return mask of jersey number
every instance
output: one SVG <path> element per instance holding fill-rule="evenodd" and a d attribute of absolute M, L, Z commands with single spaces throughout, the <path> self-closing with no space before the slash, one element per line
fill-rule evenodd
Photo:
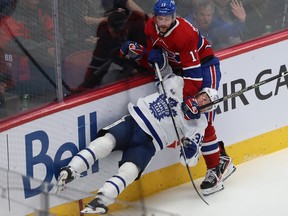
<path fill-rule="evenodd" d="M 190 51 L 190 55 L 191 55 L 193 63 L 194 62 L 198 60 L 196 58 L 193 51 Z M 195 51 L 196 53 L 196 50 Z"/>
<path fill-rule="evenodd" d="M 203 136 L 198 133 L 197 134 L 196 133 L 193 139 L 193 140 L 197 145 L 201 145 L 203 140 Z"/>

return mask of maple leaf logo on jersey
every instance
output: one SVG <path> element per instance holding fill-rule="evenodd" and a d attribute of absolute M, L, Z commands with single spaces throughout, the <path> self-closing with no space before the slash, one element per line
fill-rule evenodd
<path fill-rule="evenodd" d="M 150 103 L 149 104 L 149 108 L 154 116 L 154 117 L 160 121 L 166 117 L 170 117 L 170 114 L 169 109 L 166 102 L 165 97 L 162 93 L 156 100 Z M 175 108 L 177 106 L 178 102 L 175 100 L 171 98 L 169 98 L 169 102 L 171 109 L 173 117 L 177 115 Z"/>

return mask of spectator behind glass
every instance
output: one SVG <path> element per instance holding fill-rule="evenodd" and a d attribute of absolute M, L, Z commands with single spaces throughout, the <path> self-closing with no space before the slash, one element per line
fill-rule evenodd
<path fill-rule="evenodd" d="M 34 41 L 39 43 L 44 42 L 50 41 L 50 43 L 53 39 L 53 23 L 52 18 L 44 9 L 39 6 L 40 0 L 23 0 L 19 2 L 17 11 L 13 15 L 20 25 L 22 25 L 23 31 L 26 35 L 26 37 L 34 40 Z"/>
<path fill-rule="evenodd" d="M 141 13 L 145 14 L 144 10 L 135 2 L 132 0 L 101 0 L 103 8 L 105 9 L 106 13 L 110 11 L 114 8 L 114 9 L 119 8 L 123 8 L 127 10 L 133 11 L 137 11 Z"/>
<path fill-rule="evenodd" d="M 0 80 L 1 86 L 1 92 L 12 89 L 15 85 L 14 81 L 10 80 L 10 76 L 12 79 L 12 74 L 14 74 L 14 77 L 17 81 L 23 75 L 22 70 L 26 67 L 20 67 L 25 65 L 18 64 L 20 63 L 18 62 L 23 62 L 17 58 L 17 55 L 11 53 L 10 43 L 11 44 L 13 44 L 13 36 L 18 39 L 23 38 L 23 34 L 20 30 L 20 27 L 16 21 L 10 16 L 5 16 L 7 17 L 2 17 L 0 21 L 0 70 L 1 76 Z M 25 59 L 22 58 L 22 59 L 25 63 Z M 17 74 L 20 77 L 16 77 Z M 10 33 L 14 34 L 12 36 Z"/>
<path fill-rule="evenodd" d="M 97 36 L 98 40 L 95 48 L 93 52 L 93 56 L 88 68 L 83 82 L 80 86 L 81 90 L 88 88 L 92 88 L 134 75 L 144 71 L 145 69 L 129 59 L 119 59 L 119 49 L 124 41 L 131 40 L 146 44 L 144 29 L 146 18 L 145 14 L 135 10 L 129 11 L 123 8 L 113 9 L 107 12 L 108 16 L 108 19 L 101 22 L 97 30 Z M 113 71 L 109 68 L 113 62 L 120 70 Z M 105 83 L 103 83 L 103 78 L 107 75 L 105 78 Z M 132 1 L 128 0 L 127 3 Z"/>
<path fill-rule="evenodd" d="M 197 0 L 192 0 L 190 1 L 191 5 L 189 8 L 189 12 L 188 13 L 186 17 L 185 15 L 185 19 L 189 22 L 193 24 L 194 20 L 195 9 L 196 3 L 199 1 Z"/>
<path fill-rule="evenodd" d="M 251 0 L 245 2 L 244 5 L 247 15 L 246 24 L 247 28 L 247 32 L 245 32 L 245 39 L 249 40 L 260 36 L 264 36 L 271 33 L 283 28 L 281 27 L 287 25 L 286 21 L 287 22 L 285 14 L 285 0 Z M 288 0 L 287 5 L 288 7 Z M 287 10 L 286 13 L 287 16 Z"/>
<path fill-rule="evenodd" d="M 95 37 L 95 29 L 97 29 L 100 22 L 106 18 L 103 16 L 104 10 L 99 0 L 87 0 L 83 1 L 75 0 L 63 0 L 59 2 L 61 10 L 59 11 L 61 16 L 60 24 L 65 28 L 60 30 L 62 30 L 65 44 L 65 48 L 62 55 L 67 56 L 72 53 L 81 50 L 87 50 L 92 49 L 96 42 Z"/>
<path fill-rule="evenodd" d="M 277 4 L 278 8 L 277 6 L 277 11 L 279 11 L 279 15 L 277 20 L 279 20 L 275 22 L 279 24 L 277 26 L 281 28 L 279 29 L 287 29 L 288 27 L 288 0 L 280 0 L 281 2 L 281 4 Z M 275 3 L 274 0 L 273 2 Z M 281 7 L 282 6 L 284 7 Z"/>
<path fill-rule="evenodd" d="M 214 46 L 215 37 L 214 30 L 212 22 L 215 10 L 215 7 L 211 0 L 193 0 L 194 4 L 193 11 L 188 15 L 186 19 L 197 28 L 198 28 L 202 36 L 204 36 L 209 41 L 212 46 Z"/>
<path fill-rule="evenodd" d="M 193 10 L 194 6 L 198 0 L 175 0 L 175 2 L 177 6 L 177 16 L 184 17 L 188 17 L 192 10 Z"/>
<path fill-rule="evenodd" d="M 15 86 L 15 84 L 12 78 L 12 75 L 10 69 L 9 63 L 12 63 L 7 61 L 5 57 L 7 54 L 5 56 L 5 53 L 1 47 L 0 48 L 0 106 L 1 108 L 4 104 L 5 106 L 5 100 L 3 95 L 5 91 L 13 89 Z"/>
<path fill-rule="evenodd" d="M 215 4 L 215 11 L 213 23 L 215 31 L 215 33 L 218 37 L 217 45 L 216 49 L 224 48 L 238 43 L 242 42 L 243 38 L 243 33 L 245 30 L 246 12 L 243 6 L 241 1 L 237 0 L 213 0 Z"/>
<path fill-rule="evenodd" d="M 12 34 L 21 33 L 21 37 L 14 38 L 9 32 L 10 41 L 6 49 L 18 54 L 22 60 L 20 70 L 25 69 L 25 71 L 20 71 L 24 74 L 17 84 L 17 88 L 20 92 L 18 93 L 24 94 L 28 93 L 32 95 L 46 94 L 48 89 L 49 90 L 55 91 L 55 86 L 54 63 L 54 51 L 55 53 L 53 42 L 53 23 L 52 18 L 43 7 L 39 7 L 40 0 L 23 0 L 18 2 L 18 6 L 13 16 L 18 26 L 12 30 Z"/>
<path fill-rule="evenodd" d="M 107 12 L 117 8 L 122 8 L 140 12 L 144 14 L 144 11 L 132 0 L 87 0 L 83 1 L 75 0 L 63 0 L 59 2 L 61 10 L 60 13 L 61 18 L 60 23 L 61 28 L 60 31 L 63 31 L 64 45 L 62 50 L 62 56 L 65 58 L 76 52 L 84 50 L 93 50 L 98 39 L 95 34 L 95 31 L 98 27 L 100 23 L 107 21 Z"/>

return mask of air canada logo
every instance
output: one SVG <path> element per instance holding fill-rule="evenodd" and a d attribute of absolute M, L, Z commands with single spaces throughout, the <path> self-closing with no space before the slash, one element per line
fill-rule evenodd
<path fill-rule="evenodd" d="M 149 104 L 149 108 L 154 116 L 154 117 L 160 121 L 166 117 L 170 117 L 170 114 L 169 109 L 166 102 L 165 97 L 162 93 L 156 100 Z M 175 109 L 178 103 L 177 101 L 171 98 L 169 98 L 169 102 L 171 109 L 173 117 L 177 115 L 177 113 Z"/>

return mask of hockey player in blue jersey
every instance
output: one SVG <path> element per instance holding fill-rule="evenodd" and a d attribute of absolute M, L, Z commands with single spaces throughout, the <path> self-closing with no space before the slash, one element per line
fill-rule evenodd
<path fill-rule="evenodd" d="M 183 90 L 184 82 L 182 77 L 173 74 L 170 67 L 169 72 L 163 79 L 166 95 L 163 94 L 163 90 L 159 84 L 159 92 L 147 96 L 138 100 L 136 105 L 129 103 L 128 108 L 129 114 L 109 126 L 102 129 L 98 132 L 98 138 L 91 142 L 88 147 L 82 150 L 76 155 L 72 159 L 68 166 L 61 168 L 57 184 L 60 189 L 64 188 L 65 184 L 70 182 L 93 165 L 95 161 L 104 158 L 112 152 L 119 150 L 123 152 L 119 167 L 118 173 L 106 181 L 100 189 L 95 197 L 81 212 L 85 214 L 104 214 L 108 212 L 108 206 L 114 203 L 118 195 L 129 185 L 135 180 L 139 178 L 157 151 L 161 150 L 173 143 L 179 142 L 175 130 L 178 130 L 179 136 L 184 147 L 186 158 L 186 162 L 180 153 L 180 163 L 194 167 L 197 163 L 200 155 L 200 150 L 205 129 L 207 126 L 207 120 L 203 112 L 194 106 L 196 101 L 201 106 L 218 99 L 218 93 L 215 89 L 205 88 L 198 93 L 195 98 L 190 97 L 183 101 Z M 216 108 L 216 104 L 204 110 L 204 112 L 208 112 Z M 176 128 L 174 127 L 170 113 L 172 114 L 176 124 Z M 169 110 L 165 96 L 168 98 L 171 110 Z M 223 186 L 221 179 L 219 179 L 219 185 Z"/>

